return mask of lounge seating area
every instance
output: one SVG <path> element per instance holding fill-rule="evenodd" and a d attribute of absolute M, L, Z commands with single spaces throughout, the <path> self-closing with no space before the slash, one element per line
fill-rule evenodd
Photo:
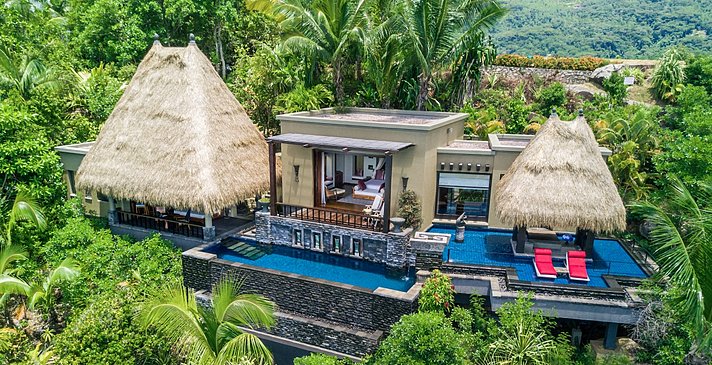
<path fill-rule="evenodd" d="M 570 280 L 586 282 L 590 281 L 587 270 L 586 263 L 586 253 L 583 251 L 568 251 L 566 257 L 566 267 L 562 268 L 555 267 L 553 263 L 552 253 L 551 249 L 537 248 L 534 251 L 534 256 L 533 263 L 535 272 L 538 278 L 556 279 L 559 274 L 567 274 Z"/>

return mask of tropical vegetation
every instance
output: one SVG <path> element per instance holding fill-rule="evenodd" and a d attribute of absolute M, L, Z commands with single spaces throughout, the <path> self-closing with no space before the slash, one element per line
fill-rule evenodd
<path fill-rule="evenodd" d="M 185 46 L 190 32 L 265 136 L 279 133 L 278 113 L 320 108 L 357 106 L 458 111 L 470 114 L 464 130 L 470 139 L 486 139 L 489 133 L 535 133 L 554 109 L 563 119 L 573 118 L 582 108 L 601 145 L 612 151 L 606 161 L 624 199 L 631 207 L 627 237 L 640 243 L 660 263 L 661 273 L 647 289 L 649 304 L 632 334 L 642 348 L 635 354 L 637 361 L 658 365 L 708 360 L 710 355 L 709 186 L 712 181 L 712 58 L 709 54 L 709 12 L 700 11 L 703 1 L 652 2 L 624 1 L 628 15 L 611 21 L 611 2 L 566 3 L 533 1 L 449 0 L 388 1 L 348 0 L 329 1 L 261 0 L 211 2 L 138 0 L 94 0 L 46 1 L 12 0 L 0 6 L 0 240 L 0 364 L 180 364 L 199 357 L 206 362 L 269 362 L 269 353 L 244 328 L 269 327 L 274 321 L 272 303 L 252 294 L 241 294 L 232 283 L 222 283 L 210 309 L 200 306 L 194 292 L 181 286 L 180 252 L 157 235 L 138 241 L 112 235 L 103 220 L 86 217 L 77 200 L 68 200 L 56 146 L 94 140 L 157 33 L 164 46 Z M 457 306 L 447 276 L 436 274 L 423 288 L 422 311 L 402 319 L 367 363 L 498 363 L 503 357 L 518 363 L 594 363 L 586 349 L 574 349 L 549 320 L 532 309 L 526 297 L 501 308 L 491 318 L 476 297 L 469 305 Z M 535 77 L 508 78 L 483 72 L 488 64 L 590 70 L 608 62 L 596 57 L 538 57 L 534 55 L 663 56 L 654 70 L 625 69 L 602 86 L 608 95 L 578 96 L 561 82 Z M 399 198 L 400 215 L 414 228 L 422 223 L 419 198 L 407 190 Z M 631 76 L 652 92 L 648 100 L 633 102 L 635 88 L 622 87 L 619 76 Z M 339 362 L 316 355 L 302 364 Z M 157 313 L 164 313 L 190 321 L 165 321 Z M 496 55 L 513 51 L 524 56 Z"/>

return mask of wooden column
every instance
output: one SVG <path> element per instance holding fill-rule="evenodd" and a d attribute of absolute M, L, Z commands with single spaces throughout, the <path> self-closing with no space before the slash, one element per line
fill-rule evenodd
<path fill-rule="evenodd" d="M 270 215 L 274 216 L 277 212 L 276 211 L 277 188 L 276 186 L 277 182 L 276 175 L 276 161 L 275 142 L 269 142 L 269 162 L 270 194 Z"/>
<path fill-rule="evenodd" d="M 390 221 L 391 199 L 393 185 L 392 180 L 393 157 L 391 153 L 387 152 L 385 156 L 385 174 L 386 188 L 384 194 L 384 204 L 383 229 L 384 234 L 389 232 Z"/>

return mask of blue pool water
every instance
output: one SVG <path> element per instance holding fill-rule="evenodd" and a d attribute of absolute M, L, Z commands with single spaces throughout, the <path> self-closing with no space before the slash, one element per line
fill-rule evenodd
<path fill-rule="evenodd" d="M 393 274 L 387 272 L 385 265 L 377 264 L 356 259 L 296 248 L 274 245 L 267 248 L 270 253 L 255 260 L 244 257 L 222 246 L 214 246 L 205 251 L 217 254 L 218 257 L 227 260 L 270 269 L 322 279 L 356 286 L 372 290 L 380 287 L 403 291 L 407 291 L 415 282 L 414 270 Z"/>
<path fill-rule="evenodd" d="M 444 233 L 452 235 L 452 239 L 443 254 L 443 261 L 462 264 L 472 264 L 515 268 L 520 280 L 566 284 L 585 285 L 597 287 L 608 287 L 601 275 L 614 275 L 641 278 L 648 277 L 619 243 L 614 240 L 595 239 L 594 244 L 593 262 L 588 262 L 587 266 L 590 282 L 586 283 L 571 281 L 566 277 L 559 277 L 555 279 L 536 278 L 532 258 L 518 258 L 513 255 L 510 241 L 512 233 L 503 230 L 469 229 L 465 230 L 465 243 L 458 243 L 454 242 L 455 228 L 450 226 L 434 226 L 429 231 L 435 233 Z M 554 267 L 565 267 L 564 260 L 554 259 Z"/>

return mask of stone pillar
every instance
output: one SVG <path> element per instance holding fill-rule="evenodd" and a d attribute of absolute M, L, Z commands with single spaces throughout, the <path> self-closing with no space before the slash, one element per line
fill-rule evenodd
<path fill-rule="evenodd" d="M 118 214 L 116 210 L 116 205 L 115 200 L 112 196 L 108 196 L 109 207 L 108 214 L 108 221 L 109 225 L 115 225 L 119 223 L 119 219 Z"/>
<path fill-rule="evenodd" d="M 604 348 L 610 350 L 615 350 L 617 346 L 617 339 L 618 323 L 608 323 L 604 339 Z"/>
<path fill-rule="evenodd" d="M 212 218 L 212 214 L 208 213 L 205 213 L 205 225 L 203 228 L 203 239 L 207 241 L 213 240 L 214 239 L 216 235 L 215 228 L 213 225 Z"/>

